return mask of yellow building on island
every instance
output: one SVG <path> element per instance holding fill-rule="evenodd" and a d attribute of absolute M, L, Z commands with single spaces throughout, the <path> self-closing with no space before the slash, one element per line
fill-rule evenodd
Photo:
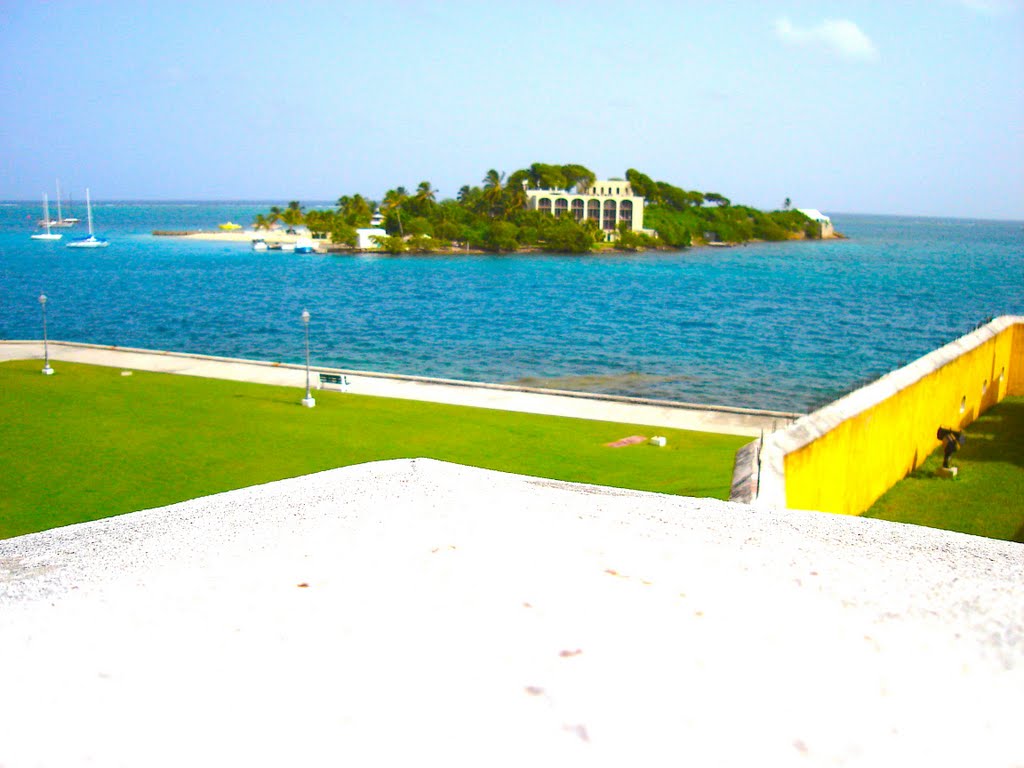
<path fill-rule="evenodd" d="M 597 180 L 583 193 L 571 190 L 547 189 L 526 189 L 527 209 L 537 210 L 559 216 L 571 215 L 578 223 L 586 219 L 596 221 L 602 230 L 606 231 L 606 240 L 615 239 L 619 223 L 624 223 L 632 231 L 653 235 L 653 230 L 644 229 L 643 222 L 645 198 L 634 194 L 629 181 L 611 179 L 607 180 Z"/>

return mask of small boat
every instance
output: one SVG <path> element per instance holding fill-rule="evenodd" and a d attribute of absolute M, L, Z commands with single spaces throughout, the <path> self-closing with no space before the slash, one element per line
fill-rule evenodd
<path fill-rule="evenodd" d="M 46 229 L 46 233 L 39 233 L 31 235 L 31 239 L 52 241 L 62 239 L 62 234 L 51 232 L 51 222 L 49 214 L 48 199 L 46 193 L 43 193 L 43 198 L 44 220 Z"/>
<path fill-rule="evenodd" d="M 226 231 L 232 231 L 242 229 L 242 225 L 238 224 L 229 221 L 224 223 L 219 224 L 219 229 Z"/>
<path fill-rule="evenodd" d="M 280 242 L 280 249 L 285 252 L 295 252 L 295 242 Z"/>
<path fill-rule="evenodd" d="M 313 253 L 315 250 L 315 245 L 312 240 L 305 238 L 298 238 L 294 245 L 294 253 L 303 254 Z"/>
<path fill-rule="evenodd" d="M 87 187 L 86 194 L 88 229 L 89 233 L 87 237 L 74 240 L 66 244 L 66 247 L 89 248 L 108 247 L 109 241 L 98 238 L 94 235 L 91 211 L 91 203 L 89 195 L 89 190 Z"/>
<path fill-rule="evenodd" d="M 268 251 L 268 245 L 263 238 L 252 239 L 252 249 L 255 251 Z"/>

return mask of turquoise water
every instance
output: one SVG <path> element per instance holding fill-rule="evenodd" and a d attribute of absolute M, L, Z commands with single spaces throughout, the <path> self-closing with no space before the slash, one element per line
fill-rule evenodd
<path fill-rule="evenodd" d="M 834 223 L 850 240 L 755 245 L 671 253 L 584 257 L 551 255 L 387 257 L 253 253 L 246 244 L 221 244 L 152 237 L 151 230 L 210 228 L 229 219 L 247 224 L 270 203 L 100 203 L 93 206 L 97 232 L 113 241 L 107 249 L 82 251 L 28 239 L 40 214 L 38 204 L 0 204 L 0 338 L 40 338 L 39 292 L 46 292 L 49 334 L 55 339 L 293 362 L 303 360 L 302 309 L 309 308 L 312 360 L 321 365 L 492 382 L 512 381 L 647 397 L 804 411 L 944 344 L 992 316 L 1024 313 L 1024 224 L 1007 222 L 834 215 Z"/>

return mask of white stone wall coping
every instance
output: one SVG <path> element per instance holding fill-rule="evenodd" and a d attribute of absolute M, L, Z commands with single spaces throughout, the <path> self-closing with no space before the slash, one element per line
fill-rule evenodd
<path fill-rule="evenodd" d="M 344 468 L 0 542 L 0 763 L 8 768 L 336 765 L 566 766 L 1015 766 L 1021 761 L 1020 713 L 1024 704 L 1024 616 L 1021 611 L 1024 546 L 920 527 L 816 513 L 758 512 L 748 506 L 556 482 L 421 460 L 405 460 Z"/>

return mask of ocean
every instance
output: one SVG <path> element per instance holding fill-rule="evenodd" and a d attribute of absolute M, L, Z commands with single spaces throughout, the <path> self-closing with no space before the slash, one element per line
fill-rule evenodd
<path fill-rule="evenodd" d="M 500 383 L 514 383 L 691 402 L 807 412 L 954 339 L 995 315 L 1024 313 L 1024 222 L 831 214 L 837 230 L 849 239 L 621 255 L 355 256 L 254 252 L 245 244 L 223 244 L 151 236 L 154 230 L 212 229 L 227 219 L 248 225 L 270 202 L 205 203 L 100 202 L 93 205 L 96 232 L 112 240 L 108 249 L 66 249 L 63 243 L 86 230 L 84 223 L 55 243 L 29 240 L 41 213 L 39 203 L 0 203 L 0 339 L 41 338 L 40 292 L 46 293 L 50 339 L 291 362 L 304 360 L 303 309 L 309 309 L 311 355 L 314 365 Z"/>

